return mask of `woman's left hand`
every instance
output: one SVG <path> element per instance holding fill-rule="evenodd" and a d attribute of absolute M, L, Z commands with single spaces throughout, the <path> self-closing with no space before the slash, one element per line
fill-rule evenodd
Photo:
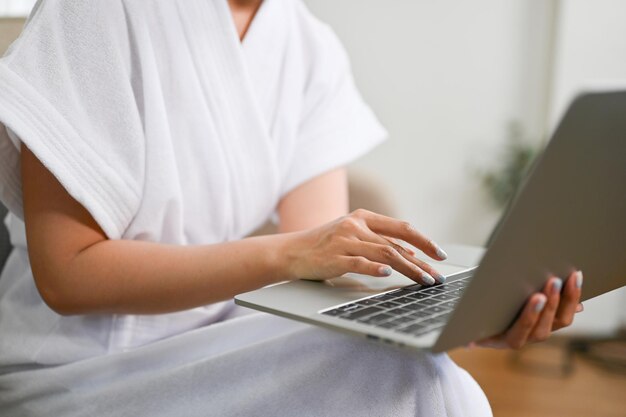
<path fill-rule="evenodd" d="M 508 330 L 501 334 L 472 343 L 470 346 L 478 346 L 498 348 L 511 348 L 518 349 L 530 342 L 536 342 L 545 340 L 550 336 L 551 332 L 570 325 L 573 321 L 575 313 L 582 311 L 584 307 L 579 303 L 580 299 L 583 276 L 581 270 L 572 273 L 564 283 L 560 278 L 553 277 L 548 280 L 542 292 L 533 294 L 528 300 L 520 316 Z"/>

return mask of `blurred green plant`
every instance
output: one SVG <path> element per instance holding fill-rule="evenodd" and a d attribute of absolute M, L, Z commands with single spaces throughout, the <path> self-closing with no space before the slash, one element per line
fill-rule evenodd
<path fill-rule="evenodd" d="M 510 201 L 515 195 L 518 189 L 529 170 L 540 149 L 525 137 L 523 129 L 520 123 L 516 122 L 512 122 L 508 125 L 507 140 L 505 146 L 500 152 L 499 162 L 496 167 L 491 170 L 478 173 L 479 177 L 489 196 L 493 204 L 500 209 L 505 209 L 508 205 Z"/>

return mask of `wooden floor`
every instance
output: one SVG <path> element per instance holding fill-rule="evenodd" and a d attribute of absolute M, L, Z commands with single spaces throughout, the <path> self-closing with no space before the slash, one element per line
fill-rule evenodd
<path fill-rule="evenodd" d="M 470 372 L 482 387 L 490 401 L 495 417 L 626 417 L 626 376 L 609 371 L 586 359 L 575 355 L 573 359 L 573 372 L 568 376 L 562 376 L 560 365 L 564 358 L 563 351 L 557 343 L 535 345 L 516 354 L 515 352 L 486 349 L 457 349 L 449 354 L 455 362 Z"/>

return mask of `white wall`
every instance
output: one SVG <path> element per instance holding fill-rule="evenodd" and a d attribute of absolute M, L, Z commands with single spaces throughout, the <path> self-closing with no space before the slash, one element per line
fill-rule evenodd
<path fill-rule="evenodd" d="M 332 25 L 348 50 L 358 84 L 363 94 L 390 132 L 390 141 L 357 163 L 355 167 L 378 175 L 391 189 L 399 205 L 400 215 L 440 242 L 483 244 L 498 216 L 498 211 L 491 206 L 475 175 L 475 171 L 491 167 L 506 134 L 507 122 L 517 119 L 537 132 L 543 100 L 540 88 L 544 78 L 543 61 L 544 49 L 542 33 L 549 15 L 543 2 L 522 0 L 429 1 L 423 0 L 308 0 L 308 5 L 321 19 Z"/>
<path fill-rule="evenodd" d="M 561 2 L 558 24 L 557 48 L 553 73 L 554 82 L 553 100 L 550 104 L 550 119 L 554 123 L 561 117 L 573 95 L 586 86 L 616 86 L 626 90 L 626 2 L 622 0 L 569 0 Z"/>

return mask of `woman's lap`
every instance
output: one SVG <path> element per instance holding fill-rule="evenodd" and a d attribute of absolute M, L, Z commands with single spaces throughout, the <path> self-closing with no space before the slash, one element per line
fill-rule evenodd
<path fill-rule="evenodd" d="M 39 369 L 0 376 L 0 409 L 5 408 L 12 415 L 179 416 L 276 416 L 287 415 L 310 416 L 405 416 L 490 416 L 491 412 L 483 393 L 473 379 L 444 355 L 420 354 L 402 351 L 386 346 L 264 314 L 253 314 L 240 317 L 133 350 L 51 368 Z"/>

